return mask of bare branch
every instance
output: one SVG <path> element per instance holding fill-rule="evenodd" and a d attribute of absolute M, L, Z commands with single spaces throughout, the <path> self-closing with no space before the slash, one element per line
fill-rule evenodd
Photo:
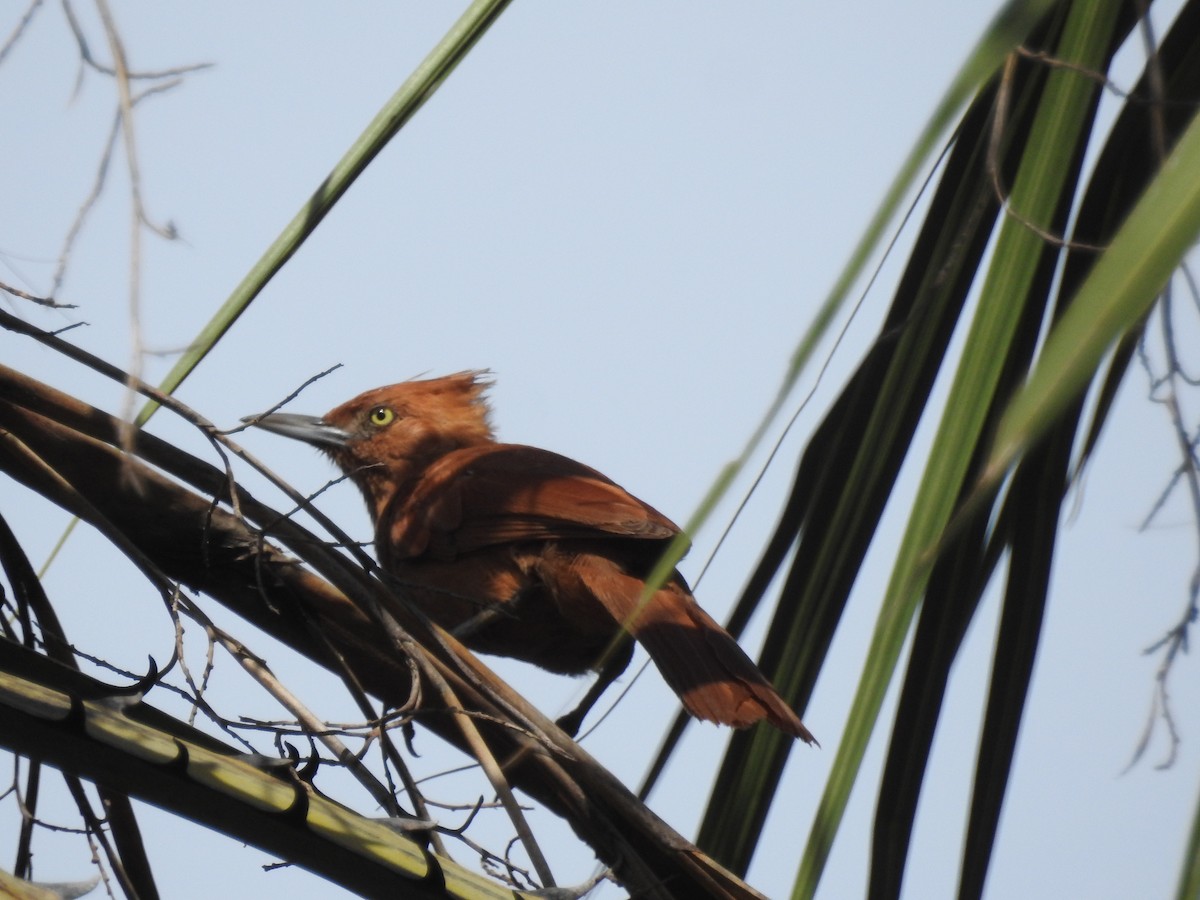
<path fill-rule="evenodd" d="M 6 57 L 20 39 L 30 23 L 33 17 L 44 0 L 31 0 L 29 5 L 9 36 L 0 47 L 0 65 L 2 65 Z"/>
<path fill-rule="evenodd" d="M 101 63 L 95 59 L 79 22 L 74 13 L 70 0 L 63 0 L 63 9 L 70 28 L 77 44 L 82 62 L 95 71 L 108 76 L 118 77 L 118 69 Z M 213 67 L 213 63 L 206 62 L 158 70 L 127 71 L 125 77 L 130 80 L 156 80 L 181 76 Z"/>
<path fill-rule="evenodd" d="M 22 299 L 27 300 L 36 304 L 50 308 L 63 309 L 71 309 L 76 308 L 76 304 L 68 304 L 60 303 L 49 297 L 41 297 L 21 290 L 13 287 L 3 282 L 0 282 L 0 290 Z"/>
<path fill-rule="evenodd" d="M 1000 162 L 1004 131 L 1009 110 L 1011 87 L 1020 50 L 1010 53 L 1003 68 L 992 121 L 992 130 L 987 152 L 987 160 L 994 193 L 1005 214 L 1050 245 L 1064 248 L 1102 252 L 1105 247 L 1067 239 L 1064 235 L 1055 233 L 1034 222 L 1012 206 L 1009 189 L 1002 183 Z"/>

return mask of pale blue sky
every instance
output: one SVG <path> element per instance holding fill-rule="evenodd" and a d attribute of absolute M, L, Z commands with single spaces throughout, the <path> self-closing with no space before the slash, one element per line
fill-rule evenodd
<path fill-rule="evenodd" d="M 483 366 L 495 372 L 495 420 L 504 439 L 550 447 L 597 467 L 676 520 L 686 520 L 722 464 L 736 455 L 774 392 L 792 350 L 934 104 L 994 10 L 989 3 L 524 3 L 515 3 L 178 393 L 208 418 L 226 425 L 270 405 L 319 369 L 345 364 L 292 406 L 316 414 L 372 385 Z M 1154 771 L 1164 745 L 1122 776 L 1148 711 L 1155 660 L 1140 655 L 1180 615 L 1196 550 L 1185 507 L 1169 507 L 1151 534 L 1135 531 L 1176 462 L 1166 421 L 1135 371 L 1084 487 L 1078 514 L 1065 528 L 1043 644 L 989 883 L 988 897 L 1158 897 L 1170 894 L 1198 789 L 1200 706 L 1192 660 L 1182 659 L 1173 690 L 1184 743 L 1174 769 Z M 120 3 L 112 4 L 135 70 L 211 60 L 216 67 L 139 106 L 137 139 L 145 202 L 151 217 L 177 225 L 181 241 L 143 240 L 142 333 L 149 349 L 172 352 L 188 342 L 462 8 L 460 4 Z M 89 71 L 74 95 L 78 56 L 58 6 L 48 3 L 0 70 L 0 144 L 6 164 L 0 179 L 0 281 L 45 291 L 61 241 L 89 185 L 116 106 L 111 82 Z M 805 719 L 825 748 L 795 752 L 749 880 L 771 897 L 785 896 L 844 721 L 917 469 L 910 470 L 870 558 Z M 941 897 L 952 893 L 997 610 L 994 598 L 975 622 L 941 725 L 912 850 L 906 897 Z M 47 583 L 72 635 L 135 670 L 170 655 L 170 630 L 156 598 L 118 560 L 103 584 L 84 573 L 108 548 L 82 528 Z M 8 304 L 44 327 L 88 321 L 71 339 L 120 365 L 129 364 L 127 183 L 120 159 L 76 250 L 62 296 L 80 309 L 50 314 Z M 330 897 L 332 888 L 304 872 L 260 872 L 269 855 L 148 811 L 150 848 L 166 897 Z M 886 308 L 887 284 L 872 293 L 823 386 L 696 592 L 717 619 L 726 616 L 790 482 L 789 466 Z M 652 669 L 586 746 L 629 785 L 636 787 L 676 704 Z M 692 837 L 725 737 L 716 727 L 696 725 L 650 805 L 674 827 Z M 885 726 L 873 743 L 822 886 L 822 898 L 861 897 Z M 122 393 L 25 340 L 1 333 L 0 360 L 99 405 L 120 411 Z M 67 517 L 0 480 L 0 506 L 37 562 L 47 553 Z M 301 489 L 315 490 L 333 473 L 312 450 L 258 433 L 244 443 Z M 322 716 L 354 717 L 334 681 L 248 637 Z M 496 669 L 553 716 L 570 705 L 581 683 L 501 662 Z M 41 836 L 37 875 L 47 881 L 87 877 L 88 853 L 77 839 Z M 563 883 L 587 879 L 591 854 L 566 847 L 565 826 L 536 818 Z M 225 661 L 217 674 L 231 711 L 283 716 Z M 359 496 L 348 486 L 322 497 L 323 507 L 356 535 L 370 531 Z M 184 427 L 159 415 L 151 430 L 204 454 L 206 445 Z M 699 534 L 683 571 L 694 579 L 719 535 L 714 525 Z M 486 788 L 475 780 L 431 785 L 434 797 L 469 801 Z M 508 834 L 501 813 L 484 814 L 477 837 L 500 848 Z M 0 808 L 0 866 L 11 867 L 12 806 Z M 422 736 L 426 772 L 460 761 Z M 108 57 L 90 7 L 78 4 L 97 56 Z M 144 376 L 157 381 L 174 357 L 147 357 Z M 343 799 L 364 809 L 367 800 L 348 784 Z"/>

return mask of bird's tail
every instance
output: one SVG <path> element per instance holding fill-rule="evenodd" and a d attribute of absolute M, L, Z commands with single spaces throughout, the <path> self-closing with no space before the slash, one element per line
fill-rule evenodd
<path fill-rule="evenodd" d="M 644 582 L 621 571 L 613 562 L 592 556 L 580 573 L 604 608 L 644 646 L 668 684 L 678 694 L 689 713 L 698 718 L 740 728 L 748 727 L 764 719 L 784 732 L 811 744 L 817 742 L 796 714 L 727 631 L 699 607 L 680 577 L 672 580 L 643 605 L 639 603 Z"/>

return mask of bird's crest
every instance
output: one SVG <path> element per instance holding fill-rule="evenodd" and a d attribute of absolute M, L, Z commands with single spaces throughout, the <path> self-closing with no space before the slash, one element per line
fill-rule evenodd
<path fill-rule="evenodd" d="M 486 392 L 492 383 L 486 370 L 469 370 L 434 379 L 408 381 L 376 388 L 362 394 L 324 416 L 325 422 L 357 432 L 361 427 L 364 417 L 379 409 L 392 410 L 397 418 L 418 423 L 450 445 L 468 446 L 492 440 L 492 430 Z"/>

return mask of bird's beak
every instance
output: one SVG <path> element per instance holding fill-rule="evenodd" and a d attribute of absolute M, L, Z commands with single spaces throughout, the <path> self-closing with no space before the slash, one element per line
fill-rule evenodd
<path fill-rule="evenodd" d="M 343 448 L 352 437 L 349 432 L 332 425 L 317 417 L 297 414 L 275 413 L 258 418 L 253 416 L 243 418 L 242 422 L 288 437 L 321 447 Z"/>

